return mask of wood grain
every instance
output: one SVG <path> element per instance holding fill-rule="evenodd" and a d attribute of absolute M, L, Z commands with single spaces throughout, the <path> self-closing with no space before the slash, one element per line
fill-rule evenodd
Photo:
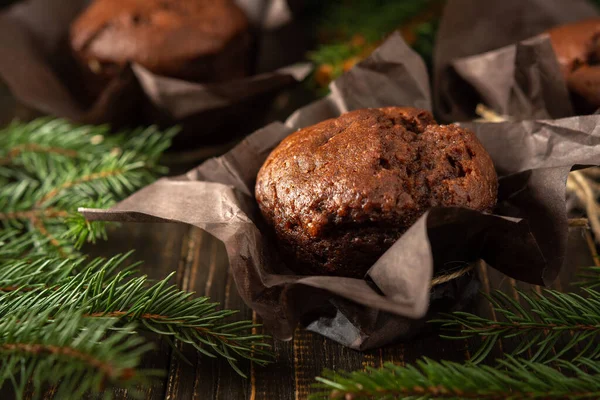
<path fill-rule="evenodd" d="M 175 224 L 129 224 L 119 227 L 113 227 L 109 233 L 107 242 L 101 242 L 84 249 L 91 256 L 104 256 L 108 257 L 134 249 L 135 251 L 130 261 L 144 261 L 140 269 L 152 279 L 162 279 L 178 267 L 182 257 L 182 250 L 187 247 L 189 227 Z M 156 379 L 150 387 L 141 388 L 147 400 L 161 400 L 165 398 L 166 377 L 170 368 L 171 349 L 167 342 L 154 335 L 145 336 L 154 342 L 157 350 L 149 353 L 143 362 L 143 367 L 164 371 L 164 379 Z M 133 398 L 125 391 L 114 391 L 115 399 L 128 399 Z"/>
<path fill-rule="evenodd" d="M 318 335 L 298 329 L 293 340 L 288 342 L 271 341 L 275 355 L 274 363 L 265 367 L 253 366 L 246 362 L 240 364 L 240 368 L 249 378 L 243 378 L 236 374 L 225 360 L 202 357 L 191 347 L 177 344 L 177 348 L 189 362 L 185 361 L 165 343 L 151 337 L 159 348 L 144 361 L 144 367 L 162 369 L 165 373 L 164 378 L 156 380 L 152 386 L 144 389 L 145 398 L 155 400 L 163 399 L 176 400 L 190 399 L 257 400 L 267 399 L 304 400 L 310 392 L 314 379 L 324 368 L 350 370 L 378 367 L 387 361 L 401 364 L 410 363 L 423 356 L 438 359 L 461 361 L 471 357 L 470 352 L 478 346 L 478 339 L 451 341 L 441 339 L 435 334 L 422 335 L 409 341 L 362 353 L 348 349 Z M 135 259 L 144 261 L 143 272 L 157 279 L 177 270 L 175 282 L 182 289 L 194 291 L 199 295 L 208 295 L 223 307 L 241 310 L 232 319 L 252 319 L 260 323 L 260 319 L 245 305 L 237 293 L 228 265 L 227 256 L 221 243 L 201 230 L 178 225 L 132 224 L 109 233 L 110 241 L 85 249 L 92 254 L 108 256 L 136 248 Z M 588 232 L 574 227 L 570 234 L 567 262 L 553 288 L 568 291 L 578 267 L 592 265 L 599 260 L 593 256 L 596 248 Z M 497 288 L 520 300 L 515 287 L 525 290 L 537 290 L 533 287 L 513 280 L 482 264 L 477 269 L 482 291 L 489 293 Z M 481 315 L 492 316 L 493 312 L 488 303 L 480 299 L 471 305 L 471 310 Z M 516 343 L 504 342 L 494 349 L 493 356 L 500 356 L 503 351 L 509 351 Z M 123 391 L 113 391 L 116 399 L 132 399 L 131 395 Z M 44 398 L 52 398 L 52 389 L 44 392 Z M 6 398 L 10 391 L 0 391 L 0 398 Z"/>

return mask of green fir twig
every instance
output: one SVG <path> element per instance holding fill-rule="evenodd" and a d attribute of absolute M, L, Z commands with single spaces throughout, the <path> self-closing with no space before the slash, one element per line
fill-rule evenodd
<path fill-rule="evenodd" d="M 482 344 L 472 358 L 472 363 L 478 363 L 485 359 L 499 340 L 513 338 L 518 340 L 518 344 L 511 354 L 520 355 L 531 352 L 530 360 L 548 363 L 569 356 L 574 362 L 578 362 L 584 357 L 591 359 L 600 359 L 600 343 L 596 340 L 600 334 L 600 292 L 585 288 L 583 296 L 573 293 L 564 293 L 553 290 L 544 290 L 542 294 L 528 293 L 517 290 L 520 297 L 524 300 L 527 307 L 522 306 L 518 301 L 511 298 L 502 291 L 495 291 L 490 295 L 485 295 L 497 315 L 502 316 L 498 321 L 466 312 L 455 312 L 433 322 L 442 324 L 442 327 L 454 331 L 441 336 L 450 339 L 462 339 L 480 336 Z"/>
<path fill-rule="evenodd" d="M 85 319 L 79 311 L 73 309 L 66 313 L 58 313 L 54 310 L 41 311 L 35 309 L 6 315 L 0 319 L 0 356 L 3 360 L 0 364 L 0 386 L 11 384 L 16 398 L 24 398 L 29 384 L 33 385 L 33 398 L 40 398 L 44 385 L 51 385 L 55 387 L 55 398 L 81 398 L 85 392 L 101 392 L 108 383 L 113 386 L 128 389 L 132 395 L 136 396 L 136 386 L 147 382 L 152 376 L 156 375 L 156 371 L 139 369 L 141 356 L 153 347 L 134 334 L 134 325 L 117 326 L 118 320 L 113 318 Z M 106 392 L 105 397 L 112 397 L 110 392 Z M 50 324 L 50 314 L 53 314 Z"/>
<path fill-rule="evenodd" d="M 416 366 L 403 366 L 387 363 L 380 369 L 368 367 L 366 371 L 344 372 L 325 371 L 322 377 L 317 377 L 316 392 L 311 399 L 341 399 L 345 400 L 386 399 L 424 400 L 429 399 L 479 399 L 484 400 L 551 399 L 572 400 L 600 398 L 600 367 L 597 363 L 587 360 L 581 360 L 588 372 L 573 364 L 565 361 L 560 362 L 561 372 L 546 365 L 523 359 L 508 358 L 499 362 L 496 367 L 468 363 L 464 364 L 444 361 L 438 362 L 427 359 L 417 361 Z"/>
<path fill-rule="evenodd" d="M 109 153 L 117 154 L 123 152 L 133 151 L 151 167 L 155 167 L 159 157 L 168 148 L 171 139 L 178 130 L 172 129 L 161 135 L 155 127 L 139 128 L 117 134 L 109 134 L 110 130 L 107 125 L 94 126 L 88 125 L 78 126 L 61 119 L 42 118 L 26 123 L 16 121 L 0 130 L 0 165 L 6 176 L 11 168 L 17 167 L 37 177 L 50 175 L 57 168 L 61 168 L 65 162 L 88 161 L 101 157 Z"/>
<path fill-rule="evenodd" d="M 156 175 L 165 171 L 158 164 L 159 157 L 169 145 L 176 129 L 162 133 L 153 127 L 107 136 L 108 128 L 103 126 L 75 126 L 63 120 L 49 119 L 39 119 L 29 123 L 15 122 L 0 132 L 0 221 L 0 236 L 5 237 L 0 254 L 11 249 L 36 254 L 51 254 L 67 257 L 85 242 L 105 237 L 104 223 L 88 222 L 76 213 L 77 207 L 108 207 L 132 192 L 153 181 Z"/>
<path fill-rule="evenodd" d="M 340 2 L 331 2 L 326 8 L 319 26 L 327 36 L 349 38 L 357 34 L 362 36 L 369 42 L 374 42 L 383 39 L 387 34 L 396 29 L 404 23 L 424 10 L 437 0 L 394 1 L 378 0 L 349 0 Z"/>
<path fill-rule="evenodd" d="M 590 267 L 583 268 L 582 271 L 577 274 L 578 281 L 574 282 L 573 285 L 584 287 L 590 289 L 595 289 L 600 287 L 600 266 L 588 266 Z"/>
<path fill-rule="evenodd" d="M 319 77 L 319 71 L 327 74 L 327 82 L 337 78 L 347 69 L 346 62 L 362 60 L 387 36 L 394 31 L 402 27 L 431 7 L 439 7 L 443 0 L 385 1 L 350 0 L 339 2 L 332 2 L 325 5 L 322 19 L 318 23 L 322 42 L 318 47 L 307 54 L 307 58 L 318 66 L 313 79 L 317 85 L 324 85 L 324 77 Z M 425 21 L 409 26 L 413 41 L 409 45 L 422 56 L 430 68 L 432 64 L 433 46 L 438 26 L 437 17 L 432 20 Z"/>
<path fill-rule="evenodd" d="M 12 382 L 18 399 L 24 397 L 26 381 L 30 381 L 37 395 L 44 384 L 58 385 L 57 394 L 73 399 L 88 391 L 101 391 L 106 383 L 129 389 L 152 374 L 139 370 L 139 356 L 148 347 L 135 347 L 143 341 L 133 327 L 160 335 L 172 344 L 174 340 L 189 344 L 208 357 L 225 357 L 235 370 L 243 375 L 236 363 L 241 358 L 264 364 L 269 360 L 270 354 L 262 336 L 251 333 L 257 327 L 250 321 L 229 322 L 225 319 L 236 311 L 220 309 L 206 297 L 193 298 L 193 293 L 181 291 L 169 283 L 171 276 L 159 281 L 152 281 L 138 272 L 136 264 L 125 266 L 128 254 L 111 258 L 87 260 L 78 253 L 79 246 L 107 235 L 101 222 L 90 223 L 75 211 L 80 207 L 106 208 L 155 179 L 156 175 L 166 171 L 158 163 L 160 156 L 169 145 L 175 130 L 162 133 L 151 127 L 109 136 L 107 127 L 73 125 L 61 120 L 42 119 L 27 123 L 15 123 L 0 132 L 0 293 L 0 338 L 14 337 L 13 344 L 8 343 L 3 351 L 0 339 L 0 384 Z M 43 336 L 28 339 L 29 329 Z"/>
<path fill-rule="evenodd" d="M 140 328 L 162 335 L 172 344 L 175 339 L 192 346 L 208 357 L 223 356 L 240 375 L 245 376 L 237 366 L 238 358 L 248 359 L 260 365 L 268 363 L 271 357 L 264 335 L 253 334 L 252 330 L 258 326 L 249 321 L 227 322 L 227 318 L 238 312 L 233 310 L 217 310 L 218 303 L 213 303 L 206 297 L 192 298 L 193 293 L 181 291 L 169 283 L 172 275 L 154 283 L 145 276 L 140 276 L 135 265 L 125 268 L 124 264 L 129 255 L 125 253 L 107 260 L 98 258 L 86 263 L 82 258 L 71 260 L 42 258 L 34 261 L 8 261 L 0 264 L 0 270 L 6 271 L 0 276 L 0 319 L 16 311 L 33 307 L 44 312 L 48 310 L 64 311 L 73 308 L 81 311 L 86 318 L 116 318 L 123 322 L 136 322 Z"/>

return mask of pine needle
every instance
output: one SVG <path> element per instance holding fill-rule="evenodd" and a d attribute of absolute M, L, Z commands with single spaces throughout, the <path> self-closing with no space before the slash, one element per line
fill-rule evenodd
<path fill-rule="evenodd" d="M 432 4 L 434 0 L 397 1 L 375 0 L 349 0 L 347 1 L 330 3 L 323 14 L 324 16 L 320 24 L 320 28 L 327 36 L 350 38 L 355 35 L 360 35 L 370 42 L 375 42 L 383 38 Z"/>
<path fill-rule="evenodd" d="M 272 357 L 264 340 L 266 336 L 253 334 L 252 330 L 258 326 L 249 321 L 228 322 L 227 318 L 237 312 L 232 310 L 217 310 L 218 304 L 212 302 L 206 297 L 192 298 L 193 293 L 182 291 L 169 283 L 171 276 L 154 283 L 145 276 L 140 276 L 135 266 L 123 267 L 129 254 L 116 256 L 107 260 L 98 258 L 86 263 L 83 258 L 72 260 L 43 258 L 32 261 L 6 261 L 0 264 L 0 270 L 5 271 L 0 277 L 0 319 L 15 312 L 33 307 L 43 311 L 54 310 L 61 312 L 73 308 L 81 311 L 84 318 L 116 318 L 123 322 L 135 322 L 142 329 L 159 334 L 169 341 L 178 340 L 192 346 L 208 357 L 223 356 L 240 375 L 244 375 L 237 366 L 238 358 L 248 359 L 260 365 L 267 364 Z"/>
<path fill-rule="evenodd" d="M 600 360 L 600 343 L 597 339 L 600 335 L 600 292 L 585 288 L 583 296 L 573 293 L 564 293 L 553 290 L 544 290 L 542 294 L 528 293 L 518 290 L 518 294 L 528 305 L 527 309 L 502 291 L 495 291 L 486 297 L 497 315 L 502 316 L 502 320 L 497 321 L 465 312 L 455 312 L 446 316 L 442 319 L 430 322 L 441 323 L 442 327 L 452 331 L 442 336 L 449 339 L 463 339 L 473 337 L 480 337 L 483 343 L 471 359 L 474 364 L 485 359 L 499 340 L 506 339 L 516 339 L 519 343 L 511 354 L 524 356 L 531 352 L 530 360 L 548 363 L 567 357 L 577 363 L 583 358 Z M 561 343 L 560 351 L 554 352 L 556 343 Z"/>
<path fill-rule="evenodd" d="M 366 371 L 345 372 L 333 371 L 325 371 L 314 386 L 317 391 L 310 399 L 337 399 L 350 400 L 373 399 L 479 399 L 483 400 L 518 399 L 600 399 L 600 366 L 588 360 L 581 360 L 591 372 L 584 372 L 580 367 L 568 362 L 560 362 L 563 373 L 545 365 L 526 360 L 508 357 L 495 367 L 469 363 L 463 364 L 445 361 L 437 362 L 427 359 L 417 361 L 416 366 L 401 366 L 387 363 L 380 369 L 367 367 Z"/>
<path fill-rule="evenodd" d="M 577 274 L 579 281 L 573 283 L 573 285 L 584 287 L 590 289 L 595 289 L 600 287 L 600 266 L 592 266 L 584 268 L 583 267 L 583 271 Z"/>
<path fill-rule="evenodd" d="M 119 255 L 107 260 L 100 258 L 89 260 L 79 255 L 78 249 L 84 244 L 106 236 L 103 223 L 86 221 L 76 210 L 80 207 L 106 208 L 154 180 L 156 175 L 166 171 L 158 165 L 159 158 L 169 145 L 175 130 L 162 133 L 151 127 L 109 136 L 107 127 L 73 125 L 61 120 L 41 119 L 28 123 L 14 123 L 0 132 L 0 293 L 0 384 L 11 382 L 18 398 L 23 398 L 28 380 L 38 396 L 43 385 L 56 385 L 56 398 L 76 398 L 87 392 L 100 392 L 107 384 L 129 389 L 151 376 L 151 372 L 139 371 L 140 357 L 148 348 L 133 327 L 160 335 L 172 344 L 176 340 L 189 344 L 207 357 L 224 357 L 239 374 L 243 375 L 237 364 L 238 359 L 248 359 L 262 365 L 269 361 L 270 353 L 262 335 L 251 333 L 258 326 L 249 321 L 230 322 L 226 319 L 236 311 L 220 309 L 206 297 L 193 298 L 193 293 L 181 291 L 169 283 L 171 276 L 159 281 L 153 281 L 140 274 L 136 264 L 126 266 L 129 254 Z"/>
<path fill-rule="evenodd" d="M 169 145 L 176 129 L 163 133 L 152 127 L 110 135 L 106 126 L 76 126 L 63 120 L 42 118 L 28 123 L 15 122 L 0 132 L 0 230 L 1 243 L 0 254 L 48 254 L 68 257 L 84 244 L 107 236 L 102 222 L 89 222 L 76 213 L 77 207 L 107 207 L 154 180 L 156 175 L 166 171 L 157 164 L 160 156 Z"/>
<path fill-rule="evenodd" d="M 423 57 L 427 65 L 431 67 L 434 41 L 438 26 L 437 18 L 428 18 L 422 21 L 412 21 L 429 8 L 438 7 L 442 0 L 394 1 L 396 2 L 384 1 L 350 0 L 341 2 L 332 2 L 324 6 L 323 18 L 319 23 L 320 36 L 326 39 L 318 48 L 308 53 L 307 58 L 316 64 L 315 74 L 313 80 L 316 85 L 322 88 L 335 79 L 357 62 L 368 56 L 384 38 L 394 31 L 405 26 L 410 32 L 411 39 L 409 45 Z"/>
<path fill-rule="evenodd" d="M 139 369 L 141 356 L 153 347 L 134 334 L 134 325 L 116 326 L 119 320 L 108 318 L 91 320 L 83 318 L 79 311 L 71 310 L 67 313 L 58 313 L 54 310 L 39 311 L 36 308 L 3 316 L 0 320 L 0 356 L 2 360 L 0 367 L 0 386 L 7 384 L 12 385 L 17 399 L 24 398 L 28 382 L 33 386 L 33 398 L 39 398 L 44 384 L 53 385 L 56 389 L 55 398 L 81 398 L 85 392 L 101 392 L 107 384 L 129 390 L 132 395 L 136 395 L 136 385 L 147 382 L 157 372 Z"/>

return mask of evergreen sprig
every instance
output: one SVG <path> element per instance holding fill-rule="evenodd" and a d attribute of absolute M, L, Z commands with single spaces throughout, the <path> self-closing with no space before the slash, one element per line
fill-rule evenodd
<path fill-rule="evenodd" d="M 320 26 L 326 35 L 333 37 L 349 38 L 357 34 L 362 36 L 369 42 L 375 42 L 382 39 L 389 33 L 420 13 L 437 0 L 394 1 L 380 0 L 347 0 L 340 2 L 332 2 L 325 8 Z"/>
<path fill-rule="evenodd" d="M 579 279 L 578 281 L 573 283 L 573 284 L 578 286 L 583 287 L 590 289 L 595 289 L 600 287 L 600 266 L 590 266 L 585 268 L 584 268 L 582 272 L 578 273 L 577 276 Z"/>
<path fill-rule="evenodd" d="M 4 237 L 1 252 L 29 252 L 35 254 L 51 254 L 67 257 L 85 242 L 105 236 L 104 224 L 98 222 L 90 223 L 76 213 L 77 207 L 108 207 L 127 195 L 153 181 L 156 175 L 165 171 L 158 164 L 159 157 L 169 145 L 176 131 L 159 132 L 155 127 L 135 130 L 109 136 L 107 126 L 76 126 L 60 119 L 39 119 L 28 123 L 15 122 L 0 132 L 0 236 Z"/>
<path fill-rule="evenodd" d="M 79 255 L 78 248 L 84 243 L 103 237 L 106 233 L 101 223 L 87 221 L 75 211 L 80 207 L 106 208 L 148 183 L 165 170 L 157 164 L 161 154 L 169 145 L 175 129 L 162 134 L 153 127 L 108 136 L 108 127 L 76 126 L 61 120 L 41 119 L 28 123 L 15 123 L 0 132 L 0 361 L 0 384 L 12 382 L 18 399 L 23 397 L 26 382 L 30 381 L 36 394 L 44 384 L 57 385 L 57 398 L 76 398 L 85 392 L 102 390 L 105 383 L 130 388 L 152 374 L 138 370 L 141 355 L 147 349 L 134 327 L 160 335 L 172 343 L 174 339 L 189 344 L 208 357 L 225 357 L 235 370 L 243 375 L 236 363 L 241 357 L 263 365 L 269 358 L 268 345 L 263 342 L 263 336 L 251 333 L 256 326 L 250 321 L 229 322 L 225 319 L 236 311 L 220 309 L 206 297 L 192 298 L 193 294 L 179 290 L 169 283 L 171 276 L 159 281 L 152 281 L 138 272 L 136 264 L 125 266 L 128 254 L 106 259 L 87 260 Z M 3 344 L 8 337 L 15 340 Z"/>
<path fill-rule="evenodd" d="M 16 398 L 24 398 L 31 384 L 33 398 L 40 398 L 45 384 L 55 388 L 55 398 L 81 398 L 85 392 L 101 392 L 107 384 L 127 389 L 135 395 L 136 386 L 146 382 L 157 372 L 138 369 L 142 355 L 153 347 L 134 334 L 134 325 L 117 326 L 118 320 L 114 318 L 85 319 L 80 311 L 72 310 L 68 313 L 56 313 L 55 309 L 43 311 L 32 309 L 5 315 L 0 319 L 0 356 L 3 360 L 0 364 L 0 386 L 11 384 Z M 110 392 L 106 392 L 105 397 L 110 397 Z"/>
<path fill-rule="evenodd" d="M 119 133 L 110 133 L 109 127 L 104 125 L 88 125 L 78 126 L 62 119 L 40 118 L 27 123 L 16 121 L 0 130 L 0 165 L 5 173 L 12 168 L 16 167 L 30 173 L 34 176 L 45 176 L 54 169 L 62 167 L 65 162 L 82 161 L 90 161 L 111 152 L 115 153 L 134 151 L 139 158 L 146 161 L 148 166 L 154 168 L 160 156 L 170 145 L 170 140 L 176 132 L 175 128 L 161 135 L 155 127 L 139 128 Z"/>
<path fill-rule="evenodd" d="M 322 377 L 317 377 L 315 387 L 318 392 L 311 396 L 312 400 L 322 398 L 352 400 L 371 399 L 403 399 L 407 400 L 446 399 L 516 400 L 521 399 L 559 399 L 564 400 L 596 399 L 600 398 L 600 366 L 596 363 L 582 358 L 581 362 L 589 371 L 583 371 L 581 367 L 565 361 L 560 362 L 561 372 L 546 365 L 523 359 L 508 358 L 494 367 L 469 363 L 463 364 L 445 361 L 437 362 L 426 359 L 417 362 L 415 366 L 403 366 L 387 363 L 380 369 L 367 367 L 366 371 L 344 372 L 325 371 Z"/>
<path fill-rule="evenodd" d="M 249 321 L 228 322 L 226 318 L 238 312 L 233 310 L 217 310 L 218 303 L 213 303 L 206 297 L 192 298 L 193 292 L 184 292 L 169 284 L 172 275 L 154 283 L 145 276 L 140 276 L 135 264 L 126 268 L 124 264 L 129 255 L 125 254 L 107 260 L 100 258 L 87 262 L 82 258 L 72 260 L 43 258 L 32 261 L 4 261 L 0 266 L 0 319 L 18 310 L 35 308 L 43 312 L 50 310 L 61 313 L 74 309 L 80 310 L 84 318 L 115 318 L 123 322 L 135 322 L 141 328 L 161 335 L 172 344 L 174 339 L 189 344 L 208 357 L 223 356 L 240 375 L 245 376 L 236 364 L 239 358 L 248 359 L 260 365 L 266 364 L 270 358 L 269 345 L 264 342 L 265 336 L 251 333 L 258 326 Z"/>
<path fill-rule="evenodd" d="M 443 328 L 450 329 L 455 332 L 441 336 L 450 339 L 463 339 L 477 336 L 482 338 L 482 345 L 473 356 L 472 362 L 477 363 L 486 358 L 499 340 L 514 338 L 518 339 L 518 344 L 511 354 L 520 355 L 531 352 L 531 361 L 548 362 L 555 361 L 568 355 L 574 362 L 578 362 L 584 357 L 591 359 L 600 359 L 600 343 L 596 340 L 600 334 L 600 293 L 592 289 L 584 288 L 585 297 L 574 293 L 564 293 L 553 290 L 544 290 L 542 294 L 534 293 L 530 294 L 517 290 L 518 294 L 525 302 L 527 308 L 501 291 L 494 291 L 490 296 L 486 295 L 496 314 L 503 317 L 497 321 L 466 312 L 457 311 L 433 322 L 441 323 Z M 556 352 L 555 347 L 560 342 L 560 349 Z"/>
<path fill-rule="evenodd" d="M 322 90 L 329 82 L 338 77 L 357 62 L 367 57 L 385 37 L 394 31 L 401 28 L 408 42 L 424 59 L 427 65 L 431 68 L 434 41 L 438 26 L 438 11 L 428 12 L 440 8 L 444 0 L 391 1 L 381 0 L 374 1 L 358 0 L 327 3 L 324 7 L 323 16 L 319 22 L 319 29 L 322 42 L 317 48 L 306 55 L 316 66 L 313 82 Z"/>

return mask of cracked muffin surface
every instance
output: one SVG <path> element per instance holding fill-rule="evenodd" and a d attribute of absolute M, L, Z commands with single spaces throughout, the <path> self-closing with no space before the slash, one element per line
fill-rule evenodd
<path fill-rule="evenodd" d="M 497 177 L 491 159 L 472 131 L 452 125 L 438 125 L 428 111 L 413 108 L 390 107 L 354 111 L 300 130 L 288 136 L 271 153 L 258 173 L 255 194 L 261 213 L 275 232 L 279 246 L 289 266 L 298 274 L 319 274 L 356 277 L 362 277 L 373 263 L 428 209 L 438 206 L 455 206 L 490 212 L 495 205 L 497 193 Z"/>

